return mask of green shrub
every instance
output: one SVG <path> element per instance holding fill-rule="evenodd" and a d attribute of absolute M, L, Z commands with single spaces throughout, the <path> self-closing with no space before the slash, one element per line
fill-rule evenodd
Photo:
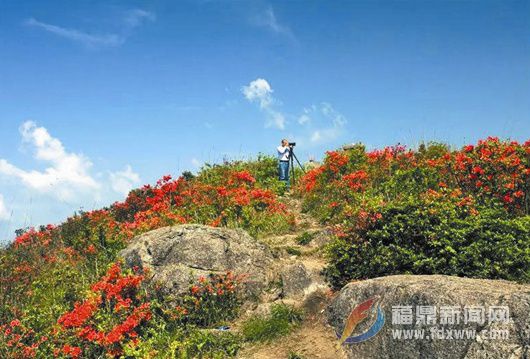
<path fill-rule="evenodd" d="M 234 357 L 241 347 L 242 340 L 239 335 L 229 332 L 203 330 L 191 327 L 186 329 L 178 328 L 175 330 L 170 330 L 163 321 L 158 321 L 156 326 L 153 324 L 142 340 L 135 345 L 128 345 L 123 352 L 126 358 L 144 358 L 161 359 L 172 358 L 177 359 L 200 358 L 220 358 Z"/>
<path fill-rule="evenodd" d="M 305 232 L 303 233 L 297 237 L 296 237 L 295 241 L 300 245 L 308 245 L 314 238 L 316 234 L 317 233 L 311 232 Z"/>
<path fill-rule="evenodd" d="M 290 255 L 299 256 L 303 253 L 300 250 L 294 247 L 289 246 L 289 247 L 286 248 L 286 252 Z"/>
<path fill-rule="evenodd" d="M 276 338 L 287 335 L 292 329 L 294 327 L 302 321 L 303 315 L 302 311 L 300 310 L 284 304 L 277 304 L 272 306 L 270 315 L 266 316 L 259 316 L 253 317 L 244 322 L 242 329 L 243 336 L 248 341 L 256 341 L 263 342 L 270 341 Z"/>
<path fill-rule="evenodd" d="M 188 358 L 207 358 L 220 359 L 228 357 L 234 357 L 241 347 L 241 340 L 238 335 L 228 332 L 215 332 L 204 330 L 194 330 L 186 335 L 182 341 L 176 341 L 171 344 L 172 351 L 173 351 L 171 358 L 187 359 Z"/>
<path fill-rule="evenodd" d="M 238 314 L 241 303 L 240 287 L 244 279 L 229 272 L 222 275 L 216 274 L 212 274 L 207 278 L 203 277 L 199 278 L 198 283 L 191 285 L 187 293 L 179 297 L 178 304 L 175 308 L 174 316 L 179 319 L 179 324 L 192 325 L 203 327 L 210 327 L 235 318 Z"/>
<path fill-rule="evenodd" d="M 344 236 L 336 238 L 327 248 L 330 262 L 324 272 L 334 287 L 340 287 L 353 279 L 363 279 L 395 274 L 442 274 L 481 278 L 503 279 L 530 282 L 530 216 L 512 218 L 501 208 L 482 208 L 478 211 L 469 211 L 466 207 L 447 201 L 436 200 L 429 201 L 412 198 L 405 201 L 390 203 L 375 209 L 373 213 L 364 215 L 376 219 L 365 222 L 365 226 L 359 226 L 358 220 Z"/>
<path fill-rule="evenodd" d="M 222 164 L 216 164 L 212 165 L 208 164 L 204 165 L 196 178 L 196 180 L 206 184 L 219 185 L 225 182 L 228 175 L 234 171 L 249 171 L 255 179 L 260 188 L 264 188 L 272 190 L 277 194 L 283 194 L 285 190 L 284 183 L 278 180 L 278 163 L 276 158 L 259 154 L 257 158 L 244 161 L 238 160 L 230 161 L 226 161 Z"/>

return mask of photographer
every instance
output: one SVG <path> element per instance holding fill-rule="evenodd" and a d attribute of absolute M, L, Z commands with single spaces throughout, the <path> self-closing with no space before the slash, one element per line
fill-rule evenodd
<path fill-rule="evenodd" d="M 285 182 L 286 188 L 288 191 L 290 186 L 289 177 L 289 171 L 290 151 L 289 142 L 287 139 L 283 139 L 280 146 L 277 147 L 278 160 L 278 164 L 279 180 Z"/>

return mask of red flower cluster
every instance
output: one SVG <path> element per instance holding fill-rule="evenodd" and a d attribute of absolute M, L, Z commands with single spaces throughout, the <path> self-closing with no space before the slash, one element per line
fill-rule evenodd
<path fill-rule="evenodd" d="M 238 172 L 234 172 L 232 175 L 231 183 L 247 183 L 251 184 L 257 181 L 255 179 L 249 171 L 240 171 Z"/>
<path fill-rule="evenodd" d="M 348 158 L 344 153 L 337 151 L 329 151 L 325 154 L 327 155 L 325 162 L 325 166 L 333 173 L 339 173 L 340 170 L 347 164 L 349 159 Z"/>
<path fill-rule="evenodd" d="M 438 183 L 438 187 L 432 186 L 426 189 L 435 191 L 446 189 L 439 194 L 445 196 L 458 189 L 461 205 L 479 204 L 488 205 L 489 201 L 495 200 L 503 203 L 507 210 L 516 214 L 530 214 L 530 140 L 522 144 L 515 141 L 510 142 L 502 141 L 494 136 L 480 141 L 475 145 L 468 145 L 457 151 L 449 151 L 439 147 L 436 153 L 428 155 L 424 153 L 407 150 L 402 146 L 388 147 L 382 150 L 375 150 L 367 153 L 342 151 L 329 152 L 322 166 L 307 173 L 301 181 L 304 195 L 308 196 L 327 193 L 328 207 L 333 203 L 341 204 L 350 200 L 351 196 L 340 188 L 348 188 L 354 192 L 364 192 L 374 182 L 380 184 L 391 179 L 394 174 L 417 169 L 421 173 L 430 173 L 434 183 Z"/>
<path fill-rule="evenodd" d="M 39 338 L 34 331 L 21 323 L 19 319 L 15 319 L 6 324 L 0 325 L 0 357 L 7 358 L 21 359 L 34 358 L 40 345 L 48 340 L 47 336 L 42 336 Z"/>
<path fill-rule="evenodd" d="M 54 225 L 49 224 L 46 227 L 39 231 L 37 231 L 33 228 L 31 228 L 15 239 L 14 244 L 15 247 L 26 247 L 31 245 L 38 244 L 43 246 L 47 246 L 50 244 L 51 240 L 52 231 L 56 228 Z"/>
<path fill-rule="evenodd" d="M 361 191 L 366 183 L 368 179 L 368 174 L 366 171 L 362 170 L 358 170 L 358 171 L 353 172 L 342 177 L 342 181 L 346 183 L 347 186 L 351 189 L 355 191 Z"/>
<path fill-rule="evenodd" d="M 121 353 L 123 345 L 137 337 L 137 329 L 151 318 L 150 306 L 149 302 L 143 302 L 143 298 L 139 295 L 138 290 L 144 278 L 143 275 L 132 274 L 124 275 L 119 263 L 114 263 L 103 278 L 93 285 L 89 297 L 81 303 L 76 303 L 73 310 L 64 314 L 59 318 L 58 322 L 63 329 L 65 334 L 70 337 L 70 341 L 75 341 L 79 342 L 79 347 L 63 346 L 63 353 L 67 354 L 65 350 L 73 357 L 77 357 L 82 354 L 82 347 L 89 347 L 89 343 L 105 348 L 108 355 L 116 355 Z M 100 328 L 110 323 L 115 323 L 106 330 Z"/>
<path fill-rule="evenodd" d="M 206 184 L 199 181 L 189 181 L 182 178 L 174 180 L 169 176 L 165 176 L 157 183 L 155 187 L 145 186 L 142 191 L 145 203 L 139 204 L 138 193 L 132 192 L 123 204 L 116 204 L 115 207 L 119 208 L 121 213 L 141 207 L 134 215 L 124 216 L 133 219 L 120 224 L 120 231 L 127 237 L 156 228 L 177 223 L 204 223 L 216 226 L 225 225 L 230 222 L 240 222 L 241 207 L 249 207 L 258 215 L 287 215 L 286 207 L 278 201 L 273 191 L 255 187 L 255 178 L 247 171 L 237 171 L 229 174 L 222 184 L 216 185 Z"/>
<path fill-rule="evenodd" d="M 517 142 L 504 142 L 495 137 L 490 137 L 485 140 L 480 140 L 476 146 L 471 145 L 465 146 L 462 150 L 447 154 L 437 159 L 428 161 L 428 165 L 438 170 L 444 183 L 454 188 L 459 188 L 463 193 L 471 195 L 484 204 L 491 199 L 500 199 L 509 211 L 516 213 L 530 213 L 529 201 L 530 191 L 530 140 L 521 145 Z"/>
<path fill-rule="evenodd" d="M 200 277 L 197 283 L 190 287 L 188 295 L 184 296 L 179 304 L 172 313 L 172 318 L 185 322 L 203 326 L 209 326 L 219 321 L 233 317 L 236 313 L 240 303 L 238 295 L 238 289 L 245 280 L 245 276 L 237 275 L 230 272 L 222 275 L 213 275 L 208 278 L 204 277 Z"/>

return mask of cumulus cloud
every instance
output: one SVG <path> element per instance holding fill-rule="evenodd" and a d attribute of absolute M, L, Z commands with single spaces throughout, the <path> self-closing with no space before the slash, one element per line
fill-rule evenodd
<path fill-rule="evenodd" d="M 248 101 L 258 103 L 261 110 L 267 114 L 268 119 L 266 123 L 267 127 L 274 127 L 284 130 L 286 121 L 285 116 L 274 108 L 275 102 L 276 102 L 272 96 L 273 90 L 268 81 L 262 78 L 257 78 L 256 80 L 252 81 L 247 85 L 242 87 L 242 93 Z"/>
<path fill-rule="evenodd" d="M 272 94 L 273 90 L 267 80 L 260 78 L 250 82 L 248 86 L 243 86 L 242 91 L 247 100 L 252 101 L 258 101 L 261 108 L 265 108 L 271 105 L 272 101 Z"/>
<path fill-rule="evenodd" d="M 10 214 L 5 205 L 4 198 L 2 194 L 0 194 L 0 220 L 4 221 L 9 220 L 10 216 Z"/>
<path fill-rule="evenodd" d="M 77 190 L 91 190 L 98 189 L 101 185 L 88 173 L 92 165 L 90 160 L 81 154 L 71 153 L 66 151 L 60 140 L 55 138 L 50 135 L 46 128 L 37 126 L 33 121 L 27 121 L 20 127 L 20 131 L 23 141 L 31 146 L 34 151 L 34 158 L 47 163 L 50 165 L 44 171 L 30 170 L 24 170 L 10 163 L 4 159 L 0 159 L 0 173 L 11 177 L 18 178 L 26 186 L 41 192 L 54 193 L 60 200 L 67 200 L 73 196 Z"/>
<path fill-rule="evenodd" d="M 94 34 L 72 28 L 67 28 L 56 25 L 43 22 L 33 18 L 27 19 L 24 23 L 25 25 L 38 28 L 58 36 L 77 42 L 81 43 L 89 47 L 108 46 L 110 47 L 122 45 L 134 29 L 140 26 L 147 21 L 154 21 L 156 18 L 155 14 L 141 9 L 133 9 L 125 12 L 120 22 L 122 23 L 121 31 L 117 33 L 99 34 Z"/>
<path fill-rule="evenodd" d="M 140 184 L 140 178 L 139 174 L 135 173 L 130 165 L 127 165 L 123 171 L 119 171 L 110 173 L 110 177 L 111 187 L 114 191 L 121 194 L 125 196 L 134 188 Z"/>
<path fill-rule="evenodd" d="M 19 128 L 23 143 L 29 148 L 32 153 L 33 158 L 39 162 L 44 163 L 47 167 L 42 170 L 28 169 L 21 168 L 11 163 L 7 159 L 0 158 L 0 175 L 20 181 L 28 189 L 33 190 L 39 193 L 51 196 L 63 202 L 80 199 L 83 195 L 98 198 L 112 190 L 117 193 L 126 195 L 136 185 L 140 184 L 140 176 L 133 171 L 131 166 L 127 165 L 123 171 L 111 172 L 107 179 L 100 176 L 93 176 L 91 172 L 93 164 L 89 158 L 80 153 L 71 152 L 66 150 L 62 142 L 57 138 L 53 137 L 45 127 L 39 126 L 33 121 L 26 121 Z"/>

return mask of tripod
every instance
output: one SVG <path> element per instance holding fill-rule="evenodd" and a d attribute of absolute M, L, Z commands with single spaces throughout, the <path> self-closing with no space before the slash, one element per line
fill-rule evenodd
<path fill-rule="evenodd" d="M 293 187 L 295 184 L 295 175 L 294 160 L 296 160 L 296 162 L 299 166 L 303 173 L 305 174 L 305 170 L 304 168 L 296 156 L 294 152 L 294 146 L 290 146 L 289 149 L 289 158 L 291 175 L 292 183 Z"/>

